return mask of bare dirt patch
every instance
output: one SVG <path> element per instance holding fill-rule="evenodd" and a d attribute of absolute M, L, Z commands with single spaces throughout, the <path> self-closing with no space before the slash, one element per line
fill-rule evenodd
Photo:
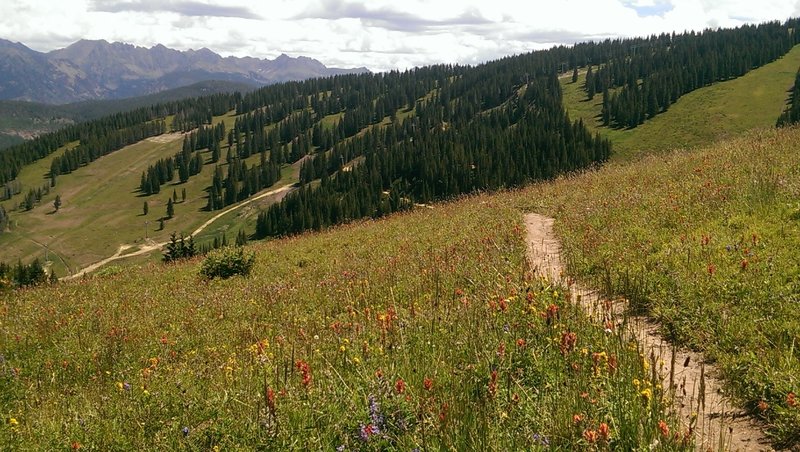
<path fill-rule="evenodd" d="M 176 132 L 172 133 L 168 133 L 152 137 L 146 138 L 146 141 L 157 143 L 168 143 L 182 138 L 184 134 L 180 132 Z"/>

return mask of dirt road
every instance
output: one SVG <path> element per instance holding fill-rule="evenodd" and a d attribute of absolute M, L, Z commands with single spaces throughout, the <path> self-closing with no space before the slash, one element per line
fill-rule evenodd
<path fill-rule="evenodd" d="M 91 272 L 113 261 L 126 258 L 145 254 L 155 250 L 159 250 L 169 242 L 156 243 L 151 241 L 132 253 L 123 254 L 123 252 L 137 245 L 127 244 L 120 245 L 116 253 L 113 255 L 79 270 L 71 275 L 60 278 L 63 280 L 69 280 Z M 291 184 L 259 194 L 220 212 L 212 217 L 197 228 L 191 235 L 195 236 L 201 233 L 204 229 L 223 216 L 231 212 L 263 198 L 287 191 L 292 189 L 295 185 Z"/>

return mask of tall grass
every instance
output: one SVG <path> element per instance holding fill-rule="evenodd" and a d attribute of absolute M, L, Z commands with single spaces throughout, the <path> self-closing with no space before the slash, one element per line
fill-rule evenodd
<path fill-rule="evenodd" d="M 177 265 L 154 265 L 105 277 L 5 295 L 0 303 L 0 399 L 6 423 L 0 427 L 0 448 L 46 450 L 81 446 L 87 449 L 387 449 L 528 450 L 550 447 L 571 450 L 581 448 L 628 450 L 651 446 L 666 450 L 692 447 L 666 411 L 661 389 L 636 345 L 567 304 L 564 290 L 532 276 L 525 260 L 524 230 L 519 212 L 504 198 L 479 196 L 374 222 L 365 222 L 322 233 L 255 245 L 257 257 L 252 276 L 206 281 L 199 276 L 200 261 Z"/>
<path fill-rule="evenodd" d="M 778 446 L 800 443 L 800 409 L 794 397 L 800 390 L 800 259 L 800 166 L 799 129 L 780 131 L 760 131 L 694 152 L 646 158 L 632 165 L 613 164 L 601 170 L 530 188 L 517 197 L 524 207 L 549 211 L 556 216 L 571 270 L 611 293 L 628 297 L 633 308 L 657 318 L 667 336 L 694 349 L 701 350 L 720 366 L 729 389 L 750 411 L 767 421 Z"/>

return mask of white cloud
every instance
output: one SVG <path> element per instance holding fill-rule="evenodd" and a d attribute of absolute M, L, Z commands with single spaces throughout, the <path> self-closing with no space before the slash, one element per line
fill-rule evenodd
<path fill-rule="evenodd" d="M 148 47 L 159 43 L 179 49 L 207 47 L 224 55 L 273 58 L 283 53 L 313 57 L 330 66 L 365 66 L 375 70 L 400 69 L 434 63 L 472 63 L 558 44 L 621 36 L 625 37 L 721 26 L 736 26 L 746 22 L 781 20 L 800 13 L 800 0 L 581 0 L 521 1 L 515 0 L 468 0 L 460 2 L 409 0 L 401 3 L 394 0 L 357 1 L 339 0 L 278 0 L 266 2 L 190 0 L 126 0 L 119 2 L 104 0 L 65 0 L 57 1 L 0 2 L 0 37 L 21 42 L 37 50 L 46 51 L 65 46 L 81 38 L 121 41 Z"/>

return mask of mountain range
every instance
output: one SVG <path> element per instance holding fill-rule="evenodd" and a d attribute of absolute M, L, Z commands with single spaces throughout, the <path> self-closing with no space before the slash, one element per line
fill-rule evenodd
<path fill-rule="evenodd" d="M 110 43 L 104 40 L 81 40 L 65 48 L 44 53 L 33 50 L 22 44 L 0 39 L 0 99 L 30 101 L 52 104 L 61 104 L 91 100 L 124 98 L 151 94 L 204 81 L 215 80 L 243 83 L 258 86 L 288 81 L 341 74 L 369 72 L 365 67 L 351 69 L 329 68 L 314 59 L 302 56 L 294 58 L 283 54 L 273 60 L 248 57 L 223 57 L 208 49 L 181 51 L 158 45 L 148 48 L 118 42 Z"/>

